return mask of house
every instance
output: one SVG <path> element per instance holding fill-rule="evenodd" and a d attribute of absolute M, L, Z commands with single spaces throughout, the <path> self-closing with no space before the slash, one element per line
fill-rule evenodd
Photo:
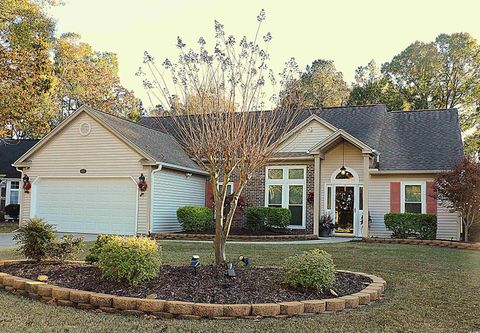
<path fill-rule="evenodd" d="M 20 203 L 20 195 L 19 195 L 21 180 L 21 173 L 11 165 L 22 155 L 35 144 L 39 141 L 37 140 L 27 140 L 21 139 L 17 140 L 13 139 L 2 139 L 0 142 L 0 216 L 3 216 L 8 219 L 11 218 L 7 215 L 5 215 L 5 208 L 7 205 Z"/>
<path fill-rule="evenodd" d="M 401 112 L 388 112 L 383 104 L 366 106 L 329 108 L 302 111 L 295 126 L 282 139 L 280 147 L 268 165 L 257 173 L 244 190 L 244 200 L 248 206 L 288 207 L 292 212 L 291 228 L 319 234 L 318 222 L 322 214 L 329 214 L 335 218 L 336 234 L 360 236 L 390 236 L 383 219 L 387 212 L 419 212 L 436 214 L 438 218 L 437 239 L 458 239 L 460 234 L 459 216 L 442 206 L 431 196 L 433 180 L 437 173 L 450 169 L 463 158 L 463 147 L 456 109 Z M 140 234 L 175 231 L 180 229 L 175 214 L 178 207 L 185 205 L 208 205 L 210 191 L 206 173 L 191 160 L 176 140 L 169 117 L 146 117 L 135 123 L 86 107 L 82 107 L 14 163 L 28 177 L 33 185 L 30 193 L 22 193 L 22 220 L 36 216 L 56 225 L 59 231 L 94 233 Z M 139 191 L 138 179 L 143 173 L 148 188 L 145 192 Z M 227 186 L 232 190 L 236 184 L 233 178 Z"/>

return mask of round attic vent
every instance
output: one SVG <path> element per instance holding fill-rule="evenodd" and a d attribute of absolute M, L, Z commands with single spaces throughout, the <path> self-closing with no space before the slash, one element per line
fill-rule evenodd
<path fill-rule="evenodd" d="M 91 130 L 91 125 L 89 123 L 85 122 L 81 124 L 79 130 L 81 135 L 85 136 L 89 134 Z"/>

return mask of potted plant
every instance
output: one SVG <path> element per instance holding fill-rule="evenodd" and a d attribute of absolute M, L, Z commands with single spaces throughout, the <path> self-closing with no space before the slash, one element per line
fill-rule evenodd
<path fill-rule="evenodd" d="M 330 214 L 323 214 L 320 218 L 319 225 L 320 237 L 326 237 L 330 236 L 335 226 L 333 222 L 333 220 Z"/>

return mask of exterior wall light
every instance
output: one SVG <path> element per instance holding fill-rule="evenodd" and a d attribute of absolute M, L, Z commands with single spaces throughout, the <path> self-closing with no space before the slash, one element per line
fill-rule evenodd
<path fill-rule="evenodd" d="M 192 177 L 192 173 L 186 173 L 185 176 L 187 179 L 191 178 Z"/>
<path fill-rule="evenodd" d="M 138 179 L 138 188 L 141 193 L 140 192 L 140 196 L 143 196 L 145 191 L 147 190 L 148 186 L 147 181 L 146 183 L 146 178 L 142 172 Z"/>
<path fill-rule="evenodd" d="M 31 184 L 29 180 L 29 176 L 26 174 L 25 174 L 22 179 L 23 181 L 23 189 L 25 193 L 29 193 L 31 188 Z"/>

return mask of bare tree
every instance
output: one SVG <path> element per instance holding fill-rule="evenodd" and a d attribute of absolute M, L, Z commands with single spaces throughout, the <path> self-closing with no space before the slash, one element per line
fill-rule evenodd
<path fill-rule="evenodd" d="M 260 38 L 260 29 L 266 13 L 262 10 L 257 17 L 258 25 L 253 41 L 249 41 L 244 36 L 238 44 L 234 36 L 226 36 L 222 24 L 215 22 L 215 45 L 212 52 L 207 51 L 207 45 L 203 37 L 198 40 L 198 52 L 187 48 L 181 38 L 177 38 L 177 46 L 180 51 L 178 62 L 165 60 L 161 67 L 156 65 L 154 58 L 146 52 L 144 59 L 148 75 L 140 69 L 137 75 L 144 76 L 144 85 L 151 98 L 156 98 L 164 107 L 171 125 L 184 148 L 209 175 L 214 197 L 215 223 L 215 238 L 214 243 L 216 264 L 223 264 L 226 260 L 225 248 L 239 198 L 243 190 L 256 171 L 265 166 L 278 147 L 279 139 L 292 127 L 298 114 L 289 105 L 301 106 L 298 96 L 290 103 L 283 102 L 282 108 L 269 111 L 261 111 L 268 100 L 275 106 L 278 101 L 274 91 L 281 91 L 292 82 L 298 72 L 294 59 L 288 61 L 278 81 L 267 63 L 269 59 L 268 45 L 272 37 L 269 32 Z M 227 187 L 218 185 L 228 183 L 234 176 L 238 178 L 238 185 L 235 189 L 228 213 L 224 209 L 227 192 Z M 267 85 L 272 91 L 272 98 L 267 98 Z"/>

